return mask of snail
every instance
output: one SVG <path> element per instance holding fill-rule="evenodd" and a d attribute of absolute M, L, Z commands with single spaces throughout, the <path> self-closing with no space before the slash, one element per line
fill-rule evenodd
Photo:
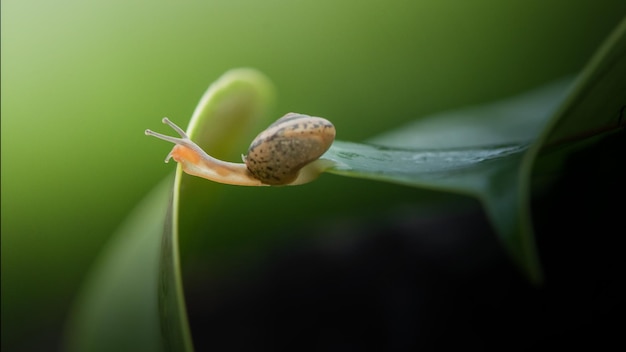
<path fill-rule="evenodd" d="M 323 159 L 319 159 L 330 147 L 334 140 L 336 132 L 332 123 L 323 118 L 294 113 L 288 113 L 276 121 L 254 139 L 249 147 L 247 155 L 242 155 L 243 164 L 223 161 L 210 156 L 191 140 L 183 130 L 167 118 L 163 118 L 162 122 L 170 126 L 179 134 L 181 138 L 168 136 L 149 130 L 144 131 L 146 135 L 153 136 L 176 144 L 165 160 L 167 163 L 171 157 L 177 162 L 181 164 L 184 171 L 189 174 L 217 182 L 234 185 L 254 186 L 275 185 L 294 185 L 310 182 L 318 176 L 323 166 Z"/>

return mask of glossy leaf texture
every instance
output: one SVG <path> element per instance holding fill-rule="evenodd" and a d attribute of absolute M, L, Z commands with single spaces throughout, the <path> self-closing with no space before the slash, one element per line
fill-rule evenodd
<path fill-rule="evenodd" d="M 542 282 L 541 268 L 536 250 L 529 207 L 533 167 L 538 172 L 556 173 L 569 154 L 579 148 L 623 127 L 626 102 L 626 40 L 626 21 L 623 21 L 603 45 L 571 86 L 567 79 L 521 96 L 498 103 L 446 113 L 422 119 L 413 124 L 371 140 L 372 145 L 336 142 L 324 157 L 335 162 L 328 172 L 347 176 L 380 180 L 408 185 L 471 194 L 481 201 L 497 233 L 512 257 L 532 282 Z"/>
<path fill-rule="evenodd" d="M 538 132 L 547 122 L 565 96 L 571 80 L 566 79 L 528 93 L 496 103 L 434 115 L 420 120 L 395 132 L 390 132 L 371 140 L 372 145 L 338 142 L 322 157 L 334 160 L 334 165 L 326 171 L 347 176 L 366 178 L 443 191 L 462 193 L 479 199 L 501 240 L 515 261 L 533 281 L 540 280 L 540 268 L 536 252 L 532 243 L 532 235 L 521 231 L 519 212 L 519 173 L 522 160 Z M 407 147 L 400 149 L 401 144 Z"/>

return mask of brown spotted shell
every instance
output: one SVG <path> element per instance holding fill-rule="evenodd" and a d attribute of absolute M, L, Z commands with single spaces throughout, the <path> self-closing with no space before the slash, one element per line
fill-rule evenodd
<path fill-rule="evenodd" d="M 329 149 L 335 138 L 335 127 L 327 119 L 294 113 L 289 113 L 276 121 L 254 139 L 248 150 L 248 154 L 243 158 L 249 171 L 258 179 L 265 184 L 274 185 L 288 184 L 296 179 L 301 168 L 320 157 Z"/>

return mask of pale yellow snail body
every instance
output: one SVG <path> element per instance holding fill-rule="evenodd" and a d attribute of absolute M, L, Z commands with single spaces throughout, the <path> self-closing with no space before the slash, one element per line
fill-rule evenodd
<path fill-rule="evenodd" d="M 166 158 L 166 162 L 171 158 L 180 163 L 184 171 L 189 174 L 225 184 L 252 186 L 275 185 L 295 185 L 309 182 L 317 177 L 320 171 L 321 163 L 320 157 L 329 149 L 335 138 L 335 128 L 329 121 L 323 118 L 294 113 L 289 113 L 276 121 L 254 139 L 249 148 L 247 155 L 242 156 L 244 163 L 235 163 L 219 160 L 210 156 L 191 140 L 181 128 L 164 117 L 163 122 L 173 128 L 181 137 L 177 138 L 146 130 L 145 134 L 159 138 L 176 144 Z"/>

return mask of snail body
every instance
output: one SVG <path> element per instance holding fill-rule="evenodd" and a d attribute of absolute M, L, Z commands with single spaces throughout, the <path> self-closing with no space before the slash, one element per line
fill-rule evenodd
<path fill-rule="evenodd" d="M 249 148 L 247 155 L 241 157 L 245 164 L 228 162 L 211 157 L 189 138 L 183 130 L 165 117 L 162 122 L 173 128 L 182 138 L 177 138 L 146 130 L 145 134 L 159 138 L 176 144 L 166 158 L 166 162 L 171 158 L 180 163 L 186 173 L 222 183 L 237 185 L 259 186 L 268 185 L 292 185 L 306 183 L 317 177 L 319 170 L 315 171 L 315 162 L 329 149 L 333 142 L 336 134 L 333 124 L 323 118 L 294 113 L 289 113 L 276 121 L 254 139 Z"/>

